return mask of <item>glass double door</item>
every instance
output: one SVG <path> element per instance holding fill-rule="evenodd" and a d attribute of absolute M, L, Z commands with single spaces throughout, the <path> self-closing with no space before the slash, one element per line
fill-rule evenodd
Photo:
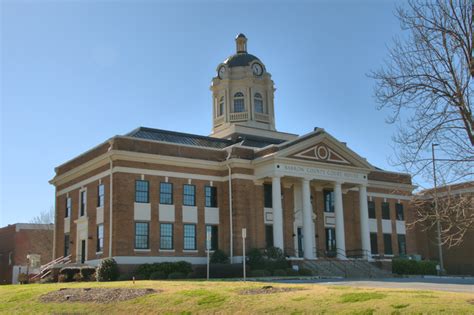
<path fill-rule="evenodd" d="M 329 257 L 333 257 L 337 256 L 337 250 L 335 228 L 325 228 L 326 244 L 326 255 Z"/>

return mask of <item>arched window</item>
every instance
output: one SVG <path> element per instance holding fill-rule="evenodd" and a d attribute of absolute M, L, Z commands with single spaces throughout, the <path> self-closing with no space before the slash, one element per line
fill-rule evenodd
<path fill-rule="evenodd" d="M 254 104 L 255 112 L 258 113 L 264 113 L 263 100 L 262 95 L 259 93 L 255 93 L 254 98 Z"/>
<path fill-rule="evenodd" d="M 234 112 L 244 112 L 245 110 L 244 98 L 244 94 L 240 92 L 238 92 L 234 94 Z"/>
<path fill-rule="evenodd" d="M 222 116 L 224 113 L 224 96 L 222 96 L 219 101 L 218 114 L 218 116 Z"/>

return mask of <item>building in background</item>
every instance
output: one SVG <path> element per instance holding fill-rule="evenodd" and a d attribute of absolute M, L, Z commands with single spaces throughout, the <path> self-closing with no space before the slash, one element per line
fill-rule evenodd
<path fill-rule="evenodd" d="M 40 266 L 52 260 L 54 224 L 34 224 L 16 223 L 18 224 L 9 225 L 0 229 L 0 284 L 14 284 L 18 283 L 18 275 L 21 273 L 32 275 L 39 273 Z"/>
<path fill-rule="evenodd" d="M 463 236 L 463 242 L 458 246 L 454 246 L 450 248 L 447 245 L 442 247 L 444 267 L 448 274 L 469 275 L 474 275 L 474 227 Z M 463 207 L 467 213 L 472 215 L 474 211 L 474 181 L 445 186 L 437 187 L 438 198 L 441 204 L 444 199 L 450 198 L 453 203 L 461 203 L 460 198 L 465 199 L 462 201 L 466 206 Z M 439 261 L 439 256 L 436 226 L 430 229 L 426 229 L 426 225 L 416 224 L 414 229 L 416 233 L 417 248 L 420 255 L 425 259 Z M 417 206 L 432 207 L 435 193 L 434 189 L 420 191 L 415 197 Z"/>
<path fill-rule="evenodd" d="M 236 52 L 216 67 L 216 75 L 211 82 L 213 130 L 210 136 L 205 136 L 140 127 L 123 136 L 115 136 L 54 169 L 57 175 L 50 181 L 55 187 L 56 201 L 54 258 L 71 255 L 73 262 L 97 264 L 105 257 L 114 257 L 121 266 L 164 261 L 185 260 L 195 264 L 203 264 L 206 260 L 206 234 L 211 234 L 210 250 L 221 249 L 230 255 L 232 261 L 237 262 L 242 260 L 242 229 L 247 228 L 246 248 L 280 247 L 289 258 L 312 260 L 319 257 L 336 257 L 343 260 L 353 257 L 388 260 L 395 256 L 416 252 L 414 235 L 404 226 L 411 214 L 408 207 L 413 188 L 410 175 L 379 169 L 321 128 L 317 128 L 302 136 L 275 130 L 274 83 L 264 63 L 257 57 L 247 52 L 247 38 L 240 33 L 236 38 Z"/>

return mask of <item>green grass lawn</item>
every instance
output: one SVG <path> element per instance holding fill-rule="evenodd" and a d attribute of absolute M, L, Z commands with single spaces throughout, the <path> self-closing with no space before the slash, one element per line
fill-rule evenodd
<path fill-rule="evenodd" d="M 336 313 L 351 314 L 425 314 L 429 313 L 458 314 L 474 314 L 474 294 L 431 291 L 357 288 L 331 285 L 297 284 L 274 284 L 253 282 L 201 281 L 138 281 L 134 284 L 130 281 L 119 282 L 99 283 L 95 282 L 81 283 L 37 284 L 0 286 L 0 314 L 67 313 L 100 313 L 104 314 L 169 313 L 175 314 L 216 313 L 224 314 L 233 313 L 267 313 L 296 314 L 321 313 L 332 314 Z M 65 287 L 70 288 L 97 287 L 122 287 L 151 288 L 163 291 L 161 293 L 153 294 L 126 301 L 107 304 L 70 302 L 60 303 L 42 303 L 38 299 L 42 294 Z M 267 285 L 278 287 L 297 287 L 305 290 L 290 291 L 271 294 L 241 295 L 241 291 L 261 287 Z"/>

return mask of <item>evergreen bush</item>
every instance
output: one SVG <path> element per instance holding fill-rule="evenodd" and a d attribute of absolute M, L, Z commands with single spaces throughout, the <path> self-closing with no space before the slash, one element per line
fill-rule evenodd
<path fill-rule="evenodd" d="M 116 261 L 112 258 L 106 258 L 101 261 L 97 269 L 96 274 L 97 281 L 103 282 L 104 281 L 114 281 L 118 279 L 119 275 L 118 265 L 117 265 Z"/>

